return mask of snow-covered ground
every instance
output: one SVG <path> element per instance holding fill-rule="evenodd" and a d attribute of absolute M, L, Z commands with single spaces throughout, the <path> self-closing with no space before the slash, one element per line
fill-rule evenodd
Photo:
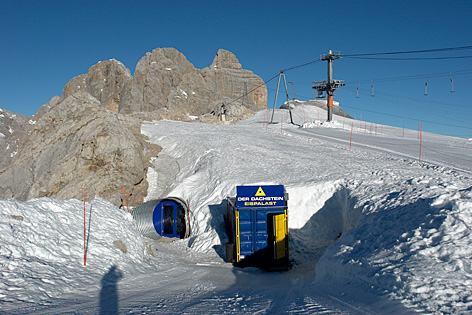
<path fill-rule="evenodd" d="M 419 132 L 336 117 L 332 123 L 321 122 L 327 113 L 317 107 L 300 105 L 292 111 L 295 125 L 289 125 L 288 110 L 276 110 L 273 124 L 266 123 L 272 112 L 262 111 L 249 119 L 234 125 L 214 125 L 168 121 L 151 122 L 142 126 L 142 132 L 163 148 L 148 175 L 150 186 L 147 199 L 174 196 L 190 201 L 192 235 L 189 239 L 166 243 L 144 239 L 136 230 L 129 214 L 98 198 L 86 204 L 87 263 L 84 267 L 84 207 L 82 201 L 42 199 L 28 201 L 0 200 L 0 312 L 10 314 L 116 313 L 153 314 L 222 314 L 326 313 L 337 314 L 434 313 L 470 313 L 472 309 L 472 235 L 472 141 L 422 133 L 421 159 Z M 223 219 L 226 197 L 235 195 L 236 185 L 284 184 L 289 194 L 290 257 L 294 267 L 288 272 L 264 272 L 254 268 L 238 269 L 224 262 L 224 244 L 227 240 Z M 113 245 L 119 240 L 127 247 L 127 254 Z"/>

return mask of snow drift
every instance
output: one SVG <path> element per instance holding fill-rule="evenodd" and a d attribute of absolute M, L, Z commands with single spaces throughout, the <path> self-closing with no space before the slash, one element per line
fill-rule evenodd
<path fill-rule="evenodd" d="M 84 268 L 81 259 L 83 243 L 83 205 L 77 200 L 62 201 L 43 198 L 24 203 L 13 200 L 0 200 L 1 236 L 0 263 L 3 269 L 0 290 L 1 305 L 40 301 L 78 292 L 85 286 L 91 292 L 99 287 L 98 279 L 114 265 L 128 277 L 137 277 L 140 281 L 126 287 L 130 292 L 123 301 L 125 310 L 132 312 L 217 313 L 294 312 L 305 314 L 324 312 L 357 314 L 399 312 L 399 308 L 387 308 L 384 298 L 414 310 L 427 312 L 468 313 L 472 307 L 471 274 L 472 238 L 470 231 L 472 212 L 472 144 L 467 140 L 424 133 L 422 163 L 418 161 L 417 131 L 403 131 L 393 127 L 374 125 L 339 117 L 331 123 L 323 123 L 316 118 L 327 113 L 319 108 L 299 105 L 291 111 L 296 125 L 287 124 L 289 118 L 287 110 L 275 111 L 275 124 L 267 124 L 269 112 L 261 111 L 251 118 L 235 125 L 211 125 L 170 121 L 150 122 L 142 126 L 142 132 L 163 148 L 148 175 L 149 185 L 147 200 L 173 195 L 189 202 L 192 236 L 167 245 L 152 243 L 159 248 L 154 257 L 147 253 L 145 241 L 136 230 L 129 214 L 100 199 L 86 205 L 87 215 L 91 219 L 88 255 L 91 267 Z M 225 198 L 236 194 L 235 187 L 239 185 L 262 185 L 283 183 L 289 194 L 290 255 L 294 266 L 288 273 L 263 273 L 250 269 L 242 271 L 223 262 L 226 238 L 223 215 L 226 209 Z M 119 239 L 129 248 L 126 255 L 111 243 Z M 134 304 L 132 297 L 146 295 L 143 304 Z M 88 304 L 74 307 L 93 312 L 97 310 Z M 160 291 L 161 299 L 155 302 L 155 291 Z M 152 270 L 154 277 L 140 276 Z"/>

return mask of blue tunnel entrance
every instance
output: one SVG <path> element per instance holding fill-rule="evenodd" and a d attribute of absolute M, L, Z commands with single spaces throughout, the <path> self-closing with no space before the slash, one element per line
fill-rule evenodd
<path fill-rule="evenodd" d="M 145 236 L 157 240 L 164 236 L 164 237 L 175 238 L 185 238 L 189 236 L 190 230 L 188 219 L 188 206 L 182 199 L 174 197 L 168 197 L 163 199 L 153 200 L 146 202 L 132 210 L 131 213 L 137 224 L 138 230 Z"/>

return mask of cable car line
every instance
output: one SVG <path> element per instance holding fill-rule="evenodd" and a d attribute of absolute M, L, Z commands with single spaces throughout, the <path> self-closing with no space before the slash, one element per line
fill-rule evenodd
<path fill-rule="evenodd" d="M 403 116 L 399 115 L 391 114 L 375 111 L 357 108 L 352 106 L 344 105 L 342 106 L 363 111 L 370 112 L 387 116 L 389 116 L 406 119 L 414 121 L 418 121 L 419 119 Z M 468 129 L 472 130 L 472 127 L 470 127 L 455 125 L 437 122 L 425 120 L 421 119 L 422 122 L 426 122 L 428 123 L 442 125 L 446 126 L 453 127 Z"/>
<path fill-rule="evenodd" d="M 369 53 L 353 54 L 344 54 L 344 57 L 355 57 L 366 56 L 387 55 L 405 54 L 422 53 L 439 52 L 446 51 L 450 51 L 465 50 L 472 49 L 472 46 L 462 46 L 458 47 L 454 47 L 444 48 L 434 49 L 418 50 L 408 51 L 386 52 Z"/>
<path fill-rule="evenodd" d="M 401 76 L 386 78 L 379 78 L 359 80 L 345 80 L 345 84 L 358 83 L 369 83 L 370 81 L 383 82 L 400 81 L 407 80 L 422 79 L 425 77 L 435 78 L 436 77 L 447 77 L 453 74 L 457 76 L 462 75 L 472 74 L 472 69 L 464 69 L 466 70 L 461 70 L 445 72 L 433 73 L 420 74 L 405 76 Z M 313 82 L 303 81 L 292 81 L 293 83 L 298 84 L 310 84 Z"/>
<path fill-rule="evenodd" d="M 434 60 L 455 59 L 463 59 L 472 58 L 472 54 L 467 56 L 456 56 L 436 57 L 415 57 L 401 58 L 397 58 L 385 57 L 387 58 L 381 57 L 355 57 L 357 56 L 351 57 L 347 57 L 345 58 L 358 59 L 379 60 L 401 61 L 409 61 L 430 60 Z"/>
<path fill-rule="evenodd" d="M 380 96 L 377 98 L 379 98 L 385 102 L 388 102 L 396 105 L 399 106 L 408 108 L 410 110 L 415 110 L 422 113 L 423 114 L 429 114 L 435 116 L 442 117 L 440 118 L 445 118 L 459 122 L 460 122 L 466 125 L 470 125 L 471 123 L 470 121 L 466 121 L 459 119 L 456 116 L 455 118 L 449 117 L 444 114 L 444 112 L 439 112 L 434 110 L 429 107 L 425 111 L 418 108 L 418 106 L 414 107 L 409 106 L 411 105 L 401 103 L 401 102 L 395 100 L 395 101 Z M 369 94 L 366 92 L 361 91 L 362 94 L 367 95 Z M 343 105 L 343 107 L 345 106 L 347 105 Z M 381 94 L 383 93 L 378 93 Z"/>
<path fill-rule="evenodd" d="M 455 125 L 436 122 L 428 121 L 427 122 L 440 125 L 444 125 L 448 126 L 457 127 L 461 128 L 472 129 L 471 125 L 469 121 L 464 121 L 457 119 L 453 119 L 444 115 L 443 113 L 435 113 L 430 110 L 427 112 L 417 108 L 411 108 L 411 106 L 406 105 L 399 102 L 386 99 L 384 99 L 385 102 L 389 102 L 395 105 L 408 108 L 410 110 L 415 110 L 420 113 L 423 114 L 427 113 L 433 116 L 435 116 L 443 118 L 449 118 L 447 119 L 452 120 L 471 126 L 470 127 L 459 125 Z M 372 112 L 388 116 L 391 116 L 401 118 L 405 118 L 407 117 L 400 116 L 393 114 L 383 113 L 372 111 L 370 112 Z M 345 107 L 357 109 L 361 111 L 370 111 L 370 110 L 358 108 L 343 104 L 342 106 L 343 108 Z M 421 120 L 414 118 L 416 119 L 406 118 L 408 119 L 416 121 Z M 422 121 L 426 121 L 427 120 L 421 119 Z M 366 94 L 367 96 L 367 93 L 363 93 Z"/>
<path fill-rule="evenodd" d="M 377 92 L 377 94 L 382 95 L 398 98 L 401 98 L 417 102 L 431 104 L 431 103 L 440 105 L 456 107 L 468 109 L 470 108 L 470 104 L 469 106 L 465 105 L 461 105 L 454 103 L 450 103 L 431 100 L 419 99 L 406 96 L 402 95 L 395 94 L 383 92 Z M 352 91 L 353 91 L 352 87 L 351 89 L 348 87 L 353 85 L 347 85 L 346 89 Z M 367 92 L 362 91 L 360 92 L 367 95 Z"/>

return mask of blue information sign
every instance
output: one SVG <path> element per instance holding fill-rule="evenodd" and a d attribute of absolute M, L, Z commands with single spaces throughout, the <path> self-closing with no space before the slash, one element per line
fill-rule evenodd
<path fill-rule="evenodd" d="M 285 207 L 284 190 L 284 185 L 271 185 L 269 186 L 237 186 L 237 207 L 239 208 L 244 207 L 248 208 L 261 207 Z"/>

